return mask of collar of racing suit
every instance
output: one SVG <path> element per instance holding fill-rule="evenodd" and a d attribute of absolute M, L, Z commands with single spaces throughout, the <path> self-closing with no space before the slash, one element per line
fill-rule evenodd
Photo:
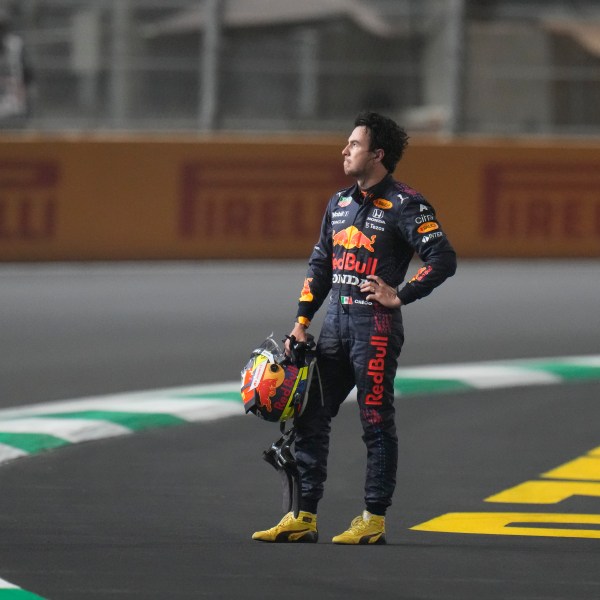
<path fill-rule="evenodd" d="M 350 194 L 354 200 L 361 204 L 366 200 L 379 197 L 392 181 L 393 180 L 392 176 L 389 172 L 383 179 L 373 186 L 364 190 L 359 187 L 357 182 L 352 189 Z"/>

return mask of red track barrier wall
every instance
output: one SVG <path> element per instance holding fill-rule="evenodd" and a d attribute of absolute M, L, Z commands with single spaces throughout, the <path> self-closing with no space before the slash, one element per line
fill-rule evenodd
<path fill-rule="evenodd" d="M 227 258 L 306 258 L 317 238 L 323 209 L 331 193 L 351 183 L 342 173 L 341 150 L 345 142 L 344 136 L 333 139 L 303 137 L 260 139 L 122 137 L 118 138 L 0 138 L 0 261 L 184 259 Z M 395 175 L 423 193 L 435 205 L 440 220 L 461 257 L 600 257 L 600 143 L 473 140 L 440 142 L 414 138 Z"/>

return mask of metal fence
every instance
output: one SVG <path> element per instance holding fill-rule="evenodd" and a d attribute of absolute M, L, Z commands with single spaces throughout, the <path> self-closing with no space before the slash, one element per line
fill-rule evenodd
<path fill-rule="evenodd" d="M 22 39 L 33 76 L 29 90 L 30 114 L 18 124 L 32 131 L 84 131 L 113 130 L 154 131 L 346 131 L 350 119 L 364 107 L 393 115 L 412 130 L 447 133 L 600 135 L 600 8 L 597 2 L 498 0 L 119 0 L 19 0 L 5 3 L 13 30 Z"/>

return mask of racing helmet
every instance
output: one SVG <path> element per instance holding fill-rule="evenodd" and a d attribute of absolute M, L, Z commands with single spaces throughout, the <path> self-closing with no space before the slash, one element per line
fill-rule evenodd
<path fill-rule="evenodd" d="M 316 360 L 314 356 L 314 341 L 304 344 L 296 343 L 292 357 L 287 356 L 271 335 L 257 348 L 251 353 L 251 357 L 241 373 L 241 394 L 246 414 L 250 412 L 265 420 L 273 422 L 282 422 L 302 414 L 306 406 L 312 373 Z"/>

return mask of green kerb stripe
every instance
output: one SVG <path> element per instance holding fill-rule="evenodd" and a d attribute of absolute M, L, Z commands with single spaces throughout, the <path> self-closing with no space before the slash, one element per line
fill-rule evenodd
<path fill-rule="evenodd" d="M 470 386 L 458 380 L 433 379 L 419 378 L 404 378 L 400 377 L 395 379 L 394 384 L 394 388 L 402 395 L 411 395 L 446 392 L 461 391 L 472 389 Z"/>
<path fill-rule="evenodd" d="M 42 597 L 31 592 L 25 590 L 12 588 L 6 589 L 0 588 L 0 600 L 45 600 Z"/>
<path fill-rule="evenodd" d="M 186 422 L 185 420 L 170 414 L 156 413 L 141 413 L 118 411 L 88 410 L 90 411 L 80 411 L 35 415 L 39 417 L 49 417 L 69 419 L 80 419 L 101 420 L 110 422 L 121 425 L 135 431 L 158 427 L 164 427 L 178 425 Z"/>
<path fill-rule="evenodd" d="M 583 380 L 596 379 L 600 378 L 600 366 L 584 365 L 580 365 L 572 363 L 565 363 L 557 362 L 553 363 L 543 362 L 538 363 L 529 363 L 525 365 L 527 369 L 548 372 L 556 375 L 566 380 Z"/>
<path fill-rule="evenodd" d="M 22 450 L 29 453 L 34 453 L 71 444 L 68 441 L 51 435 L 32 433 L 18 433 L 0 432 L 0 443 Z M 0 588 L 0 594 L 3 592 Z"/>

